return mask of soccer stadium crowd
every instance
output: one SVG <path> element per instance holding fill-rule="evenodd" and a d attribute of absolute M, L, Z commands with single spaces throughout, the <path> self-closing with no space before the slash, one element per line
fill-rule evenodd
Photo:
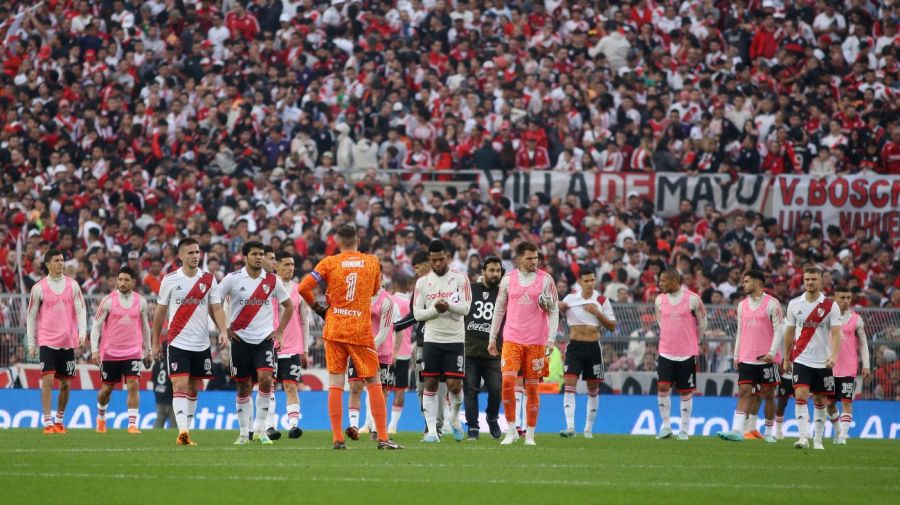
<path fill-rule="evenodd" d="M 35 3 L 0 1 L 0 37 L 4 40 L 0 92 L 0 292 L 26 292 L 44 273 L 41 254 L 52 246 L 64 252 L 67 272 L 90 294 L 112 292 L 121 265 L 141 271 L 138 291 L 157 294 L 162 276 L 178 267 L 174 244 L 187 235 L 199 238 L 206 268 L 220 278 L 243 262 L 241 245 L 254 238 L 297 257 L 297 279 L 338 248 L 333 232 L 343 223 L 358 224 L 362 249 L 381 258 L 388 288 L 398 275 L 413 276 L 411 257 L 438 236 L 451 243 L 453 267 L 477 277 L 481 258 L 496 253 L 511 267 L 511 252 L 523 238 L 537 242 L 561 293 L 568 293 L 580 268 L 596 269 L 600 293 L 617 302 L 653 303 L 660 271 L 674 265 L 707 304 L 731 303 L 739 297 L 741 274 L 757 267 L 766 273 L 772 293 L 784 302 L 801 291 L 803 265 L 812 261 L 825 269 L 825 293 L 838 284 L 851 286 L 855 306 L 900 308 L 900 244 L 891 236 L 846 235 L 834 224 L 819 225 L 806 213 L 798 230 L 786 237 L 774 218 L 682 202 L 680 215 L 662 220 L 651 202 L 632 194 L 620 201 L 583 201 L 574 193 L 563 200 L 535 194 L 521 206 L 511 203 L 499 181 L 485 191 L 470 171 L 661 172 L 747 174 L 846 174 L 864 171 L 900 175 L 897 38 L 900 3 L 866 1 L 615 1 L 425 0 L 86 1 L 45 0 Z M 428 183 L 467 180 L 472 182 L 426 190 Z"/>

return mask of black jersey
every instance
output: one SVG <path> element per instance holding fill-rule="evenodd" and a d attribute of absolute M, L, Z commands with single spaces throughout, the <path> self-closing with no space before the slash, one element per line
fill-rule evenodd
<path fill-rule="evenodd" d="M 465 317 L 465 348 L 466 356 L 481 358 L 495 358 L 488 354 L 487 349 L 497 296 L 499 291 L 499 285 L 490 290 L 482 283 L 473 283 L 471 287 L 472 293 L 472 300 L 469 313 Z M 498 340 L 498 351 L 500 343 Z"/>

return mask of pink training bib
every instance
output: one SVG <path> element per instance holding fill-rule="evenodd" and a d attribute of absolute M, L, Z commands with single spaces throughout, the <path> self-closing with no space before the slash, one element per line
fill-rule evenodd
<path fill-rule="evenodd" d="M 392 327 L 393 321 L 382 321 L 381 312 L 385 303 L 394 304 L 388 292 L 382 289 L 371 306 L 371 325 L 373 338 L 378 334 L 383 326 L 387 325 Z M 393 330 L 391 327 L 388 331 L 387 338 L 381 343 L 377 350 L 378 359 L 380 364 L 391 364 L 393 355 Z"/>
<path fill-rule="evenodd" d="M 699 350 L 697 326 L 696 321 L 690 307 L 690 297 L 693 293 L 685 289 L 681 301 L 676 305 L 671 305 L 669 294 L 663 294 L 663 299 L 660 305 L 660 334 L 659 353 L 670 356 L 697 356 Z"/>
<path fill-rule="evenodd" d="M 115 292 L 107 297 L 110 301 L 110 309 L 103 326 L 99 350 L 102 361 L 117 361 L 139 359 L 143 357 L 142 344 L 143 340 L 141 314 L 140 310 L 142 299 L 138 294 L 134 292 L 131 306 L 127 308 L 123 307 L 119 299 L 119 294 Z"/>
<path fill-rule="evenodd" d="M 759 362 L 759 357 L 768 354 L 774 335 L 772 324 L 767 312 L 770 296 L 765 293 L 759 306 L 755 311 L 750 308 L 750 297 L 745 298 L 741 303 L 741 330 L 740 347 L 738 357 L 740 362 L 746 363 Z"/>
<path fill-rule="evenodd" d="M 297 355 L 306 353 L 306 336 L 303 331 L 303 325 L 300 319 L 300 310 L 301 298 L 294 282 L 290 281 L 287 286 L 289 295 L 294 308 L 294 313 L 291 318 L 284 331 L 282 339 L 282 346 L 278 349 L 278 353 L 282 355 Z M 280 312 L 283 308 L 277 303 L 273 304 L 275 326 L 276 330 L 280 321 Z"/>
<path fill-rule="evenodd" d="M 66 276 L 65 281 L 65 288 L 61 294 L 56 294 L 50 287 L 46 277 L 40 281 L 42 290 L 42 302 L 38 312 L 37 321 L 37 345 L 58 348 L 75 348 L 78 342 L 77 323 L 72 285 L 73 281 Z"/>
<path fill-rule="evenodd" d="M 853 311 L 847 323 L 841 327 L 842 333 L 841 343 L 835 365 L 833 369 L 833 375 L 836 377 L 854 377 L 857 375 L 859 358 L 858 354 L 859 350 L 859 342 L 856 335 L 856 331 L 860 316 Z"/>
<path fill-rule="evenodd" d="M 538 306 L 538 300 L 543 291 L 545 272 L 538 269 L 536 279 L 528 286 L 522 286 L 519 281 L 519 270 L 517 269 L 509 274 L 510 278 L 507 305 L 506 321 L 503 331 L 504 341 L 526 345 L 546 345 L 549 329 L 549 316 Z"/>

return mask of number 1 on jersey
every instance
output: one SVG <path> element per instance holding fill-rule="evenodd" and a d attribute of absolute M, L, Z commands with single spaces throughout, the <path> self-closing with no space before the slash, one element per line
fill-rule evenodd
<path fill-rule="evenodd" d="M 357 280 L 357 273 L 354 272 L 348 275 L 345 279 L 347 289 L 346 294 L 346 301 L 353 301 L 355 297 L 355 293 Z"/>

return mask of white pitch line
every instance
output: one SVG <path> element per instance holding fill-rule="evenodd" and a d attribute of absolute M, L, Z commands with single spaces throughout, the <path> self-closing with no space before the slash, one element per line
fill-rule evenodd
<path fill-rule="evenodd" d="M 418 486 L 424 484 L 441 484 L 458 485 L 458 482 L 418 478 L 330 477 L 314 476 L 294 477 L 288 476 L 186 475 L 106 474 L 82 472 L 0 472 L 0 477 L 35 478 L 92 478 L 130 480 L 188 480 L 217 482 L 224 481 L 311 482 L 380 483 L 413 484 Z M 610 487 L 621 488 L 623 487 L 693 488 L 746 489 L 746 483 L 734 484 L 711 482 L 666 482 L 654 481 L 642 482 L 586 480 L 528 480 L 486 479 L 467 482 L 471 484 L 489 485 L 568 486 L 593 487 L 603 488 Z M 753 487 L 759 489 L 798 490 L 847 489 L 847 485 L 803 484 L 754 483 Z M 900 491 L 900 486 L 887 486 L 879 489 L 886 491 Z"/>

